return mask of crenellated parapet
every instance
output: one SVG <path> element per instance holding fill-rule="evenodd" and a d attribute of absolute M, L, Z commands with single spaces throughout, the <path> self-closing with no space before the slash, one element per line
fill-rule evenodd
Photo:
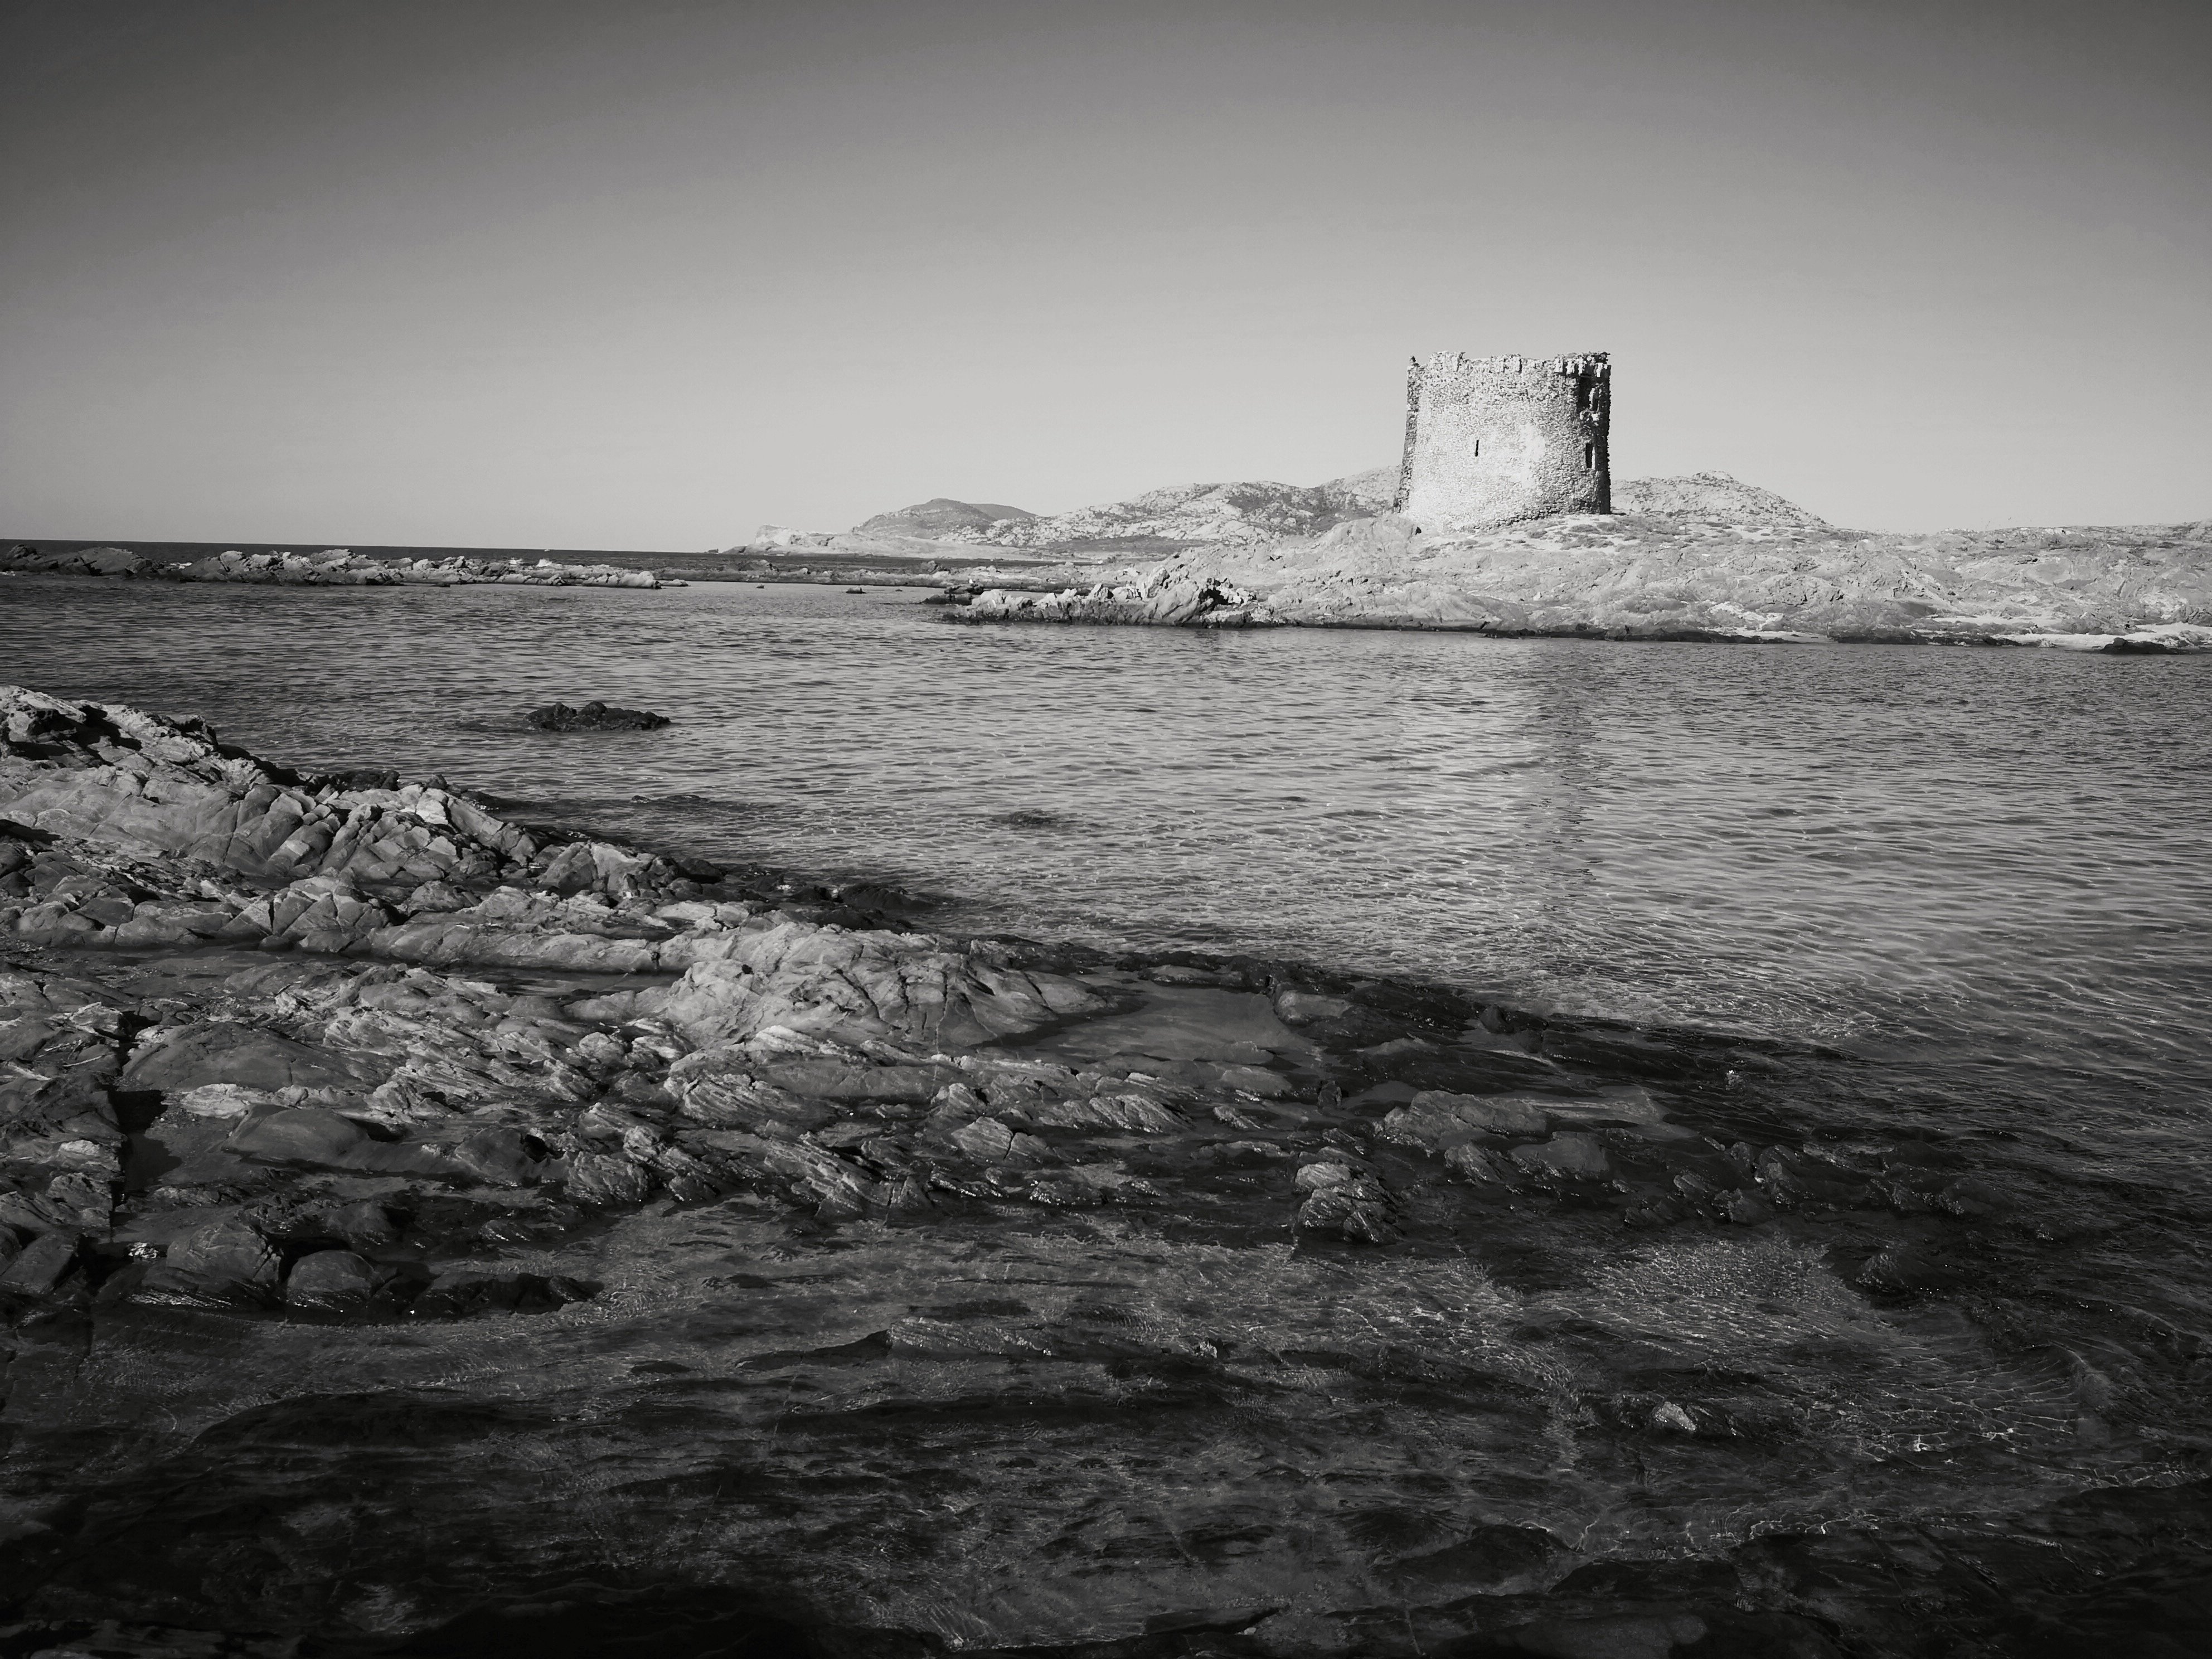
<path fill-rule="evenodd" d="M 1431 532 L 1484 528 L 1557 514 L 1610 512 L 1609 436 L 1610 366 L 1607 353 L 1585 353 L 1534 357 L 1515 354 L 1485 357 L 1447 351 L 1410 364 L 1405 448 L 1396 508 Z"/>

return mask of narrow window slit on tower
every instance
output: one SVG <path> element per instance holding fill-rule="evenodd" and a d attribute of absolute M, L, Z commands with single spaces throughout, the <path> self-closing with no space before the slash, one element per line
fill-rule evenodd
<path fill-rule="evenodd" d="M 1583 464 L 1586 471 L 1593 471 L 1595 465 L 1595 446 L 1593 442 L 1586 442 L 1584 447 Z"/>

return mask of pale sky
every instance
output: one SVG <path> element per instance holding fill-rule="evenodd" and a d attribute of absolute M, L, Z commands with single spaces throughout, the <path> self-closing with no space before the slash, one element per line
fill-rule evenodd
<path fill-rule="evenodd" d="M 2163 520 L 2212 515 L 2211 5 L 1611 0 L 1513 5 L 1269 3 L 678 3 L 659 0 L 0 0 L 0 535 L 670 550 L 733 544 L 765 520 L 824 530 L 939 494 L 1056 511 L 1200 478 L 1310 482 L 1397 459 L 1407 357 L 1442 350 L 1614 353 L 1616 477 L 1723 469 L 1844 523 L 1881 529 Z"/>

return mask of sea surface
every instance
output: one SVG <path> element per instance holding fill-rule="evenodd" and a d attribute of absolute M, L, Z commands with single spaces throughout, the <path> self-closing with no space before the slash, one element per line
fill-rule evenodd
<path fill-rule="evenodd" d="M 950 626 L 919 590 L 715 584 L 658 591 L 191 586 L 29 576 L 0 581 L 0 675 L 55 692 L 209 718 L 227 740 L 298 766 L 389 766 L 504 799 L 522 813 L 713 858 L 772 863 L 823 879 L 884 879 L 939 898 L 938 928 L 1289 957 L 1340 969 L 1444 981 L 1545 1011 L 1818 1045 L 1899 1113 L 2042 1129 L 2087 1170 L 2201 1188 L 2212 1110 L 2212 657 L 2118 658 L 2045 650 L 1625 643 L 1399 632 Z M 521 718 L 535 704 L 599 698 L 667 713 L 676 724 L 646 734 L 539 734 Z"/>
<path fill-rule="evenodd" d="M 440 775 L 522 817 L 831 882 L 870 878 L 932 897 L 931 927 L 1297 960 L 1336 975 L 1444 984 L 1551 1017 L 1535 1055 L 1479 1026 L 1331 1055 L 1347 1124 L 1419 1088 L 1520 1080 L 1650 1094 L 1669 1118 L 1629 1161 L 1634 1200 L 1718 1191 L 1696 1170 L 1778 1147 L 1803 1177 L 1787 1217 L 1555 1199 L 1431 1179 L 1376 1141 L 1427 1243 L 1376 1251 L 1160 1212 L 950 1206 L 923 1224 L 789 1231 L 744 1201 L 640 1212 L 574 1246 L 605 1294 L 591 1318 L 323 1330 L 289 1321 L 166 1327 L 84 1476 L 88 1417 L 33 1432 L 18 1360 L 10 1480 L 42 1457 L 54 1492 L 144 1531 L 82 1534 L 69 1571 L 97 1585 L 171 1529 L 209 1563 L 283 1559 L 300 1585 L 354 1576 L 358 1540 L 390 1540 L 380 1582 L 527 1601 L 543 1563 L 677 1564 L 710 1589 L 744 1569 L 873 1622 L 1036 1652 L 1189 1606 L 1468 1608 L 1540 1558 L 1548 1599 L 1600 1613 L 1647 1593 L 1705 1620 L 1778 1604 L 1859 1632 L 1850 1653 L 2182 1652 L 2119 1638 L 2200 1626 L 2212 1466 L 2212 660 L 1993 649 L 1503 641 L 1456 634 L 954 626 L 917 591 L 716 584 L 659 591 L 286 588 L 0 577 L 0 679 L 212 721 L 227 739 L 295 766 Z M 1037 1039 L 1048 1059 L 1290 1052 L 1304 1044 L 1254 995 L 1148 982 L 1139 1008 Z M 531 707 L 600 697 L 673 716 L 652 733 L 539 734 Z M 534 1425 L 425 1454 L 361 1401 Z M 681 1596 L 621 1614 L 626 1633 L 674 1656 L 708 1652 Z M 386 1506 L 337 1528 L 319 1480 Z M 1091 1364 L 1139 1334 L 1158 1376 Z M 1370 1006 L 1441 1004 L 1386 985 Z"/>

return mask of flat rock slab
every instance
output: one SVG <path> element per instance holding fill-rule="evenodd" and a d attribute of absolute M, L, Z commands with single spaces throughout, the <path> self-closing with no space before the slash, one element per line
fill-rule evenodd
<path fill-rule="evenodd" d="M 358 1087 L 366 1080 L 327 1050 L 316 1049 L 276 1034 L 234 1022 L 209 1021 L 185 1026 L 173 1037 L 135 1057 L 124 1071 L 120 1085 L 126 1090 L 188 1091 L 216 1083 L 272 1091 L 295 1086 L 310 1089 Z"/>

